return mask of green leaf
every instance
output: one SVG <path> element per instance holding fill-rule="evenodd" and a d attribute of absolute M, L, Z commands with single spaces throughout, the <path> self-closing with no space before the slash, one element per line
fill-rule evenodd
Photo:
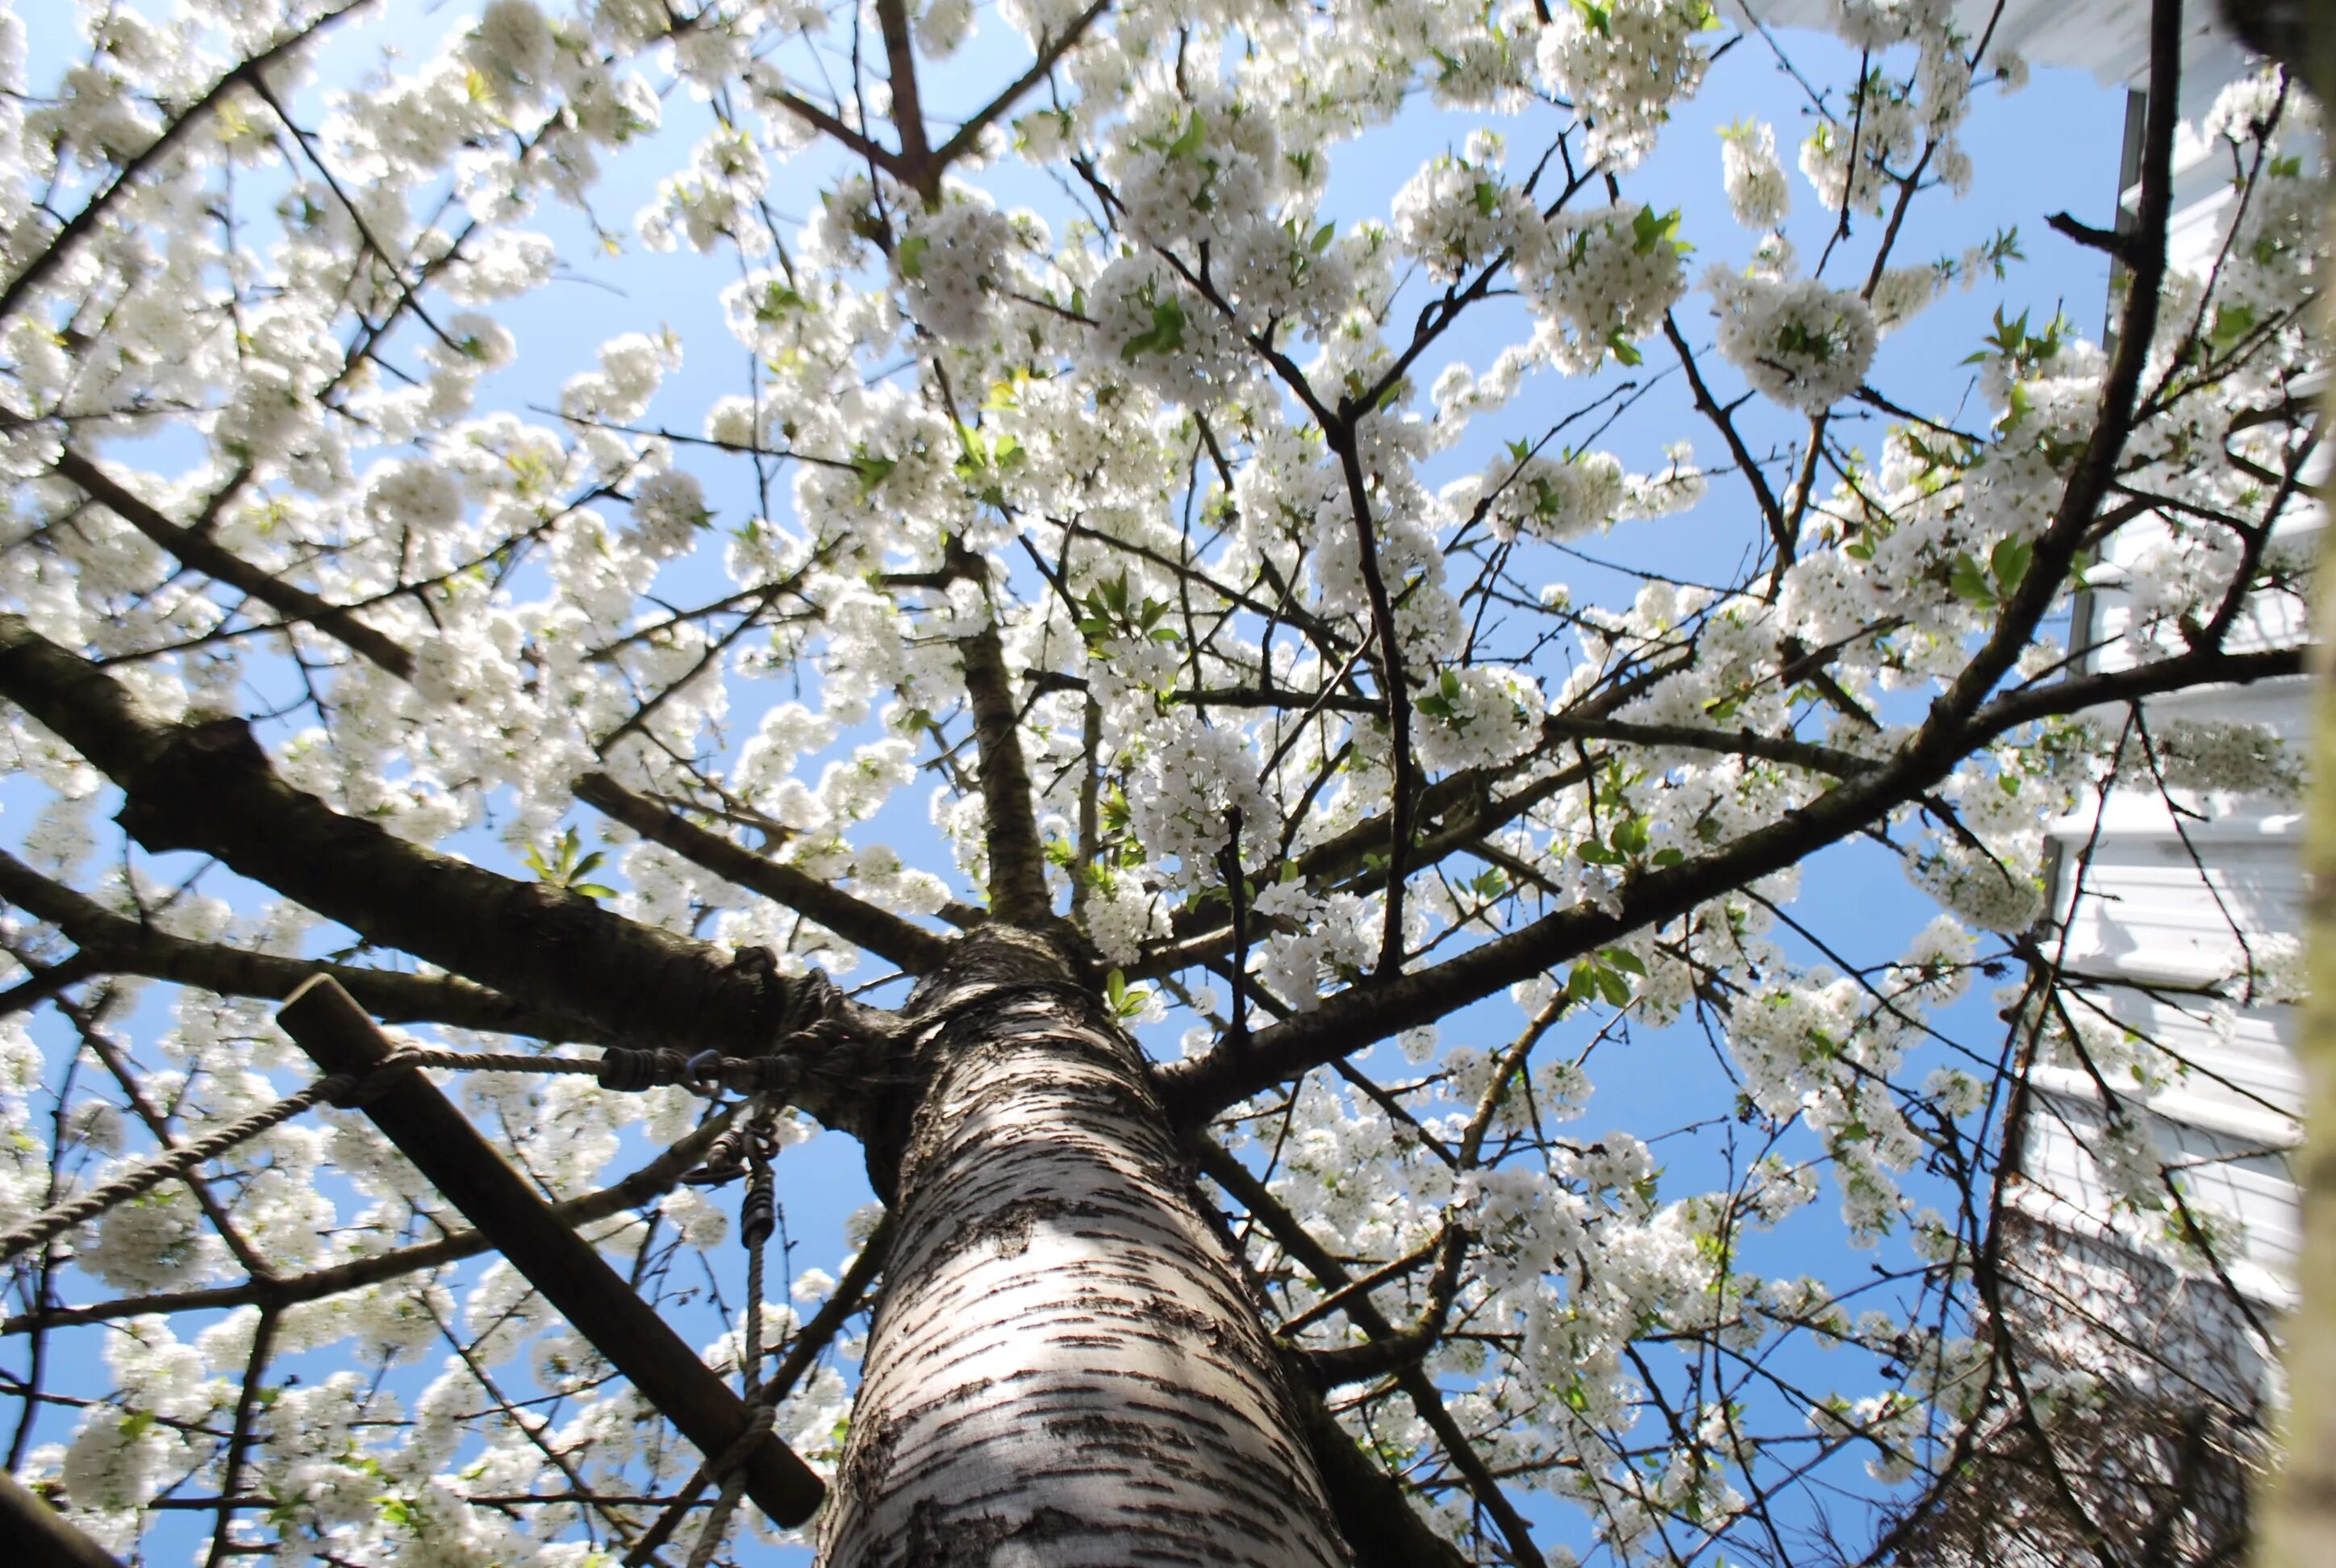
<path fill-rule="evenodd" d="M 1626 855 L 1643 854 L 1648 845 L 1650 833 L 1648 819 L 1634 815 L 1619 822 L 1612 831 L 1610 841 L 1614 849 Z"/>
<path fill-rule="evenodd" d="M 1196 157 L 1202 150 L 1205 136 L 1205 124 L 1201 114 L 1195 111 L 1191 112 L 1185 128 L 1165 150 L 1172 161 Z"/>
<path fill-rule="evenodd" d="M 1324 253 L 1334 240 L 1336 233 L 1335 222 L 1324 222 L 1314 233 L 1309 244 L 1310 252 L 1319 255 Z"/>
<path fill-rule="evenodd" d="M 1674 209 L 1665 214 L 1659 214 L 1650 206 L 1642 208 L 1633 219 L 1633 249 L 1640 255 L 1650 254 L 1666 243 L 1679 249 L 1677 236 L 1680 222 L 1680 209 Z"/>
<path fill-rule="evenodd" d="M 1625 950 L 1610 948 L 1601 950 L 1601 961 L 1616 969 L 1644 979 L 1647 973 L 1644 964 L 1636 955 Z"/>
<path fill-rule="evenodd" d="M 1957 556 L 1950 575 L 1950 587 L 1958 598 L 1977 605 L 1994 605 L 1997 601 L 1997 594 L 1987 574 L 1968 552 Z"/>
<path fill-rule="evenodd" d="M 1133 337 L 1122 347 L 1121 356 L 1124 363 L 1132 363 L 1143 354 L 1153 352 L 1169 353 L 1183 347 L 1187 319 L 1180 303 L 1173 298 L 1153 306 L 1153 324 L 1150 329 Z"/>
<path fill-rule="evenodd" d="M 930 248 L 930 237 L 920 235 L 909 237 L 899 245 L 897 256 L 899 268 L 904 278 L 918 279 L 922 277 L 925 258 Z"/>
<path fill-rule="evenodd" d="M 1473 193 L 1475 207 L 1482 217 L 1492 218 L 1498 209 L 1500 190 L 1496 183 L 1490 180 L 1480 180 L 1475 183 Z"/>
<path fill-rule="evenodd" d="M 1617 1008 L 1626 1007 L 1631 999 L 1631 988 L 1621 975 L 1611 969 L 1601 967 L 1593 971 L 1600 992 L 1610 1004 Z"/>
<path fill-rule="evenodd" d="M 796 289 L 781 282 L 774 281 L 766 287 L 754 309 L 757 322 L 767 325 L 776 322 L 791 312 L 809 308 L 809 302 Z"/>
<path fill-rule="evenodd" d="M 2015 591 L 2026 575 L 2033 552 L 2032 544 L 2024 541 L 2006 539 L 1997 542 L 1990 553 L 1990 563 L 1992 573 L 2003 594 L 2008 595 Z"/>
<path fill-rule="evenodd" d="M 2216 310 L 2210 332 L 2210 343 L 2218 351 L 2225 350 L 2244 338 L 2255 326 L 2257 319 L 2255 311 L 2250 306 L 2223 306 Z"/>

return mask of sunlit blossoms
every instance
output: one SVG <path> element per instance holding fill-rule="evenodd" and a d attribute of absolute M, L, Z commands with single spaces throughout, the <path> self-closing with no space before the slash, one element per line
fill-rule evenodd
<path fill-rule="evenodd" d="M 1673 102 L 1695 91 L 1708 63 L 1698 36 L 1718 21 L 1711 0 L 1586 0 L 1582 4 L 1556 9 L 1539 43 L 1538 63 L 1547 83 L 1573 101 L 1591 122 L 1586 143 L 1590 156 L 1623 170 L 1634 166 L 1652 145 Z"/>
<path fill-rule="evenodd" d="M 1724 180 L 1731 209 L 1737 221 L 1753 229 L 1772 229 L 1781 225 L 1790 208 L 1790 190 L 1783 169 L 1776 159 L 1774 128 L 1767 124 L 1747 122 L 1728 127 L 1722 134 Z"/>
<path fill-rule="evenodd" d="M 1718 347 L 1753 385 L 1776 401 L 1809 413 L 1820 412 L 1857 389 L 1874 356 L 1877 335 L 1872 311 L 1859 297 L 1811 279 L 1778 280 L 1729 275 L 1718 269 L 1706 281 L 1719 309 Z"/>
<path fill-rule="evenodd" d="M 1577 374 L 1595 368 L 1611 354 L 1628 362 L 1638 355 L 1636 341 L 1658 330 L 1663 313 L 1683 294 L 1686 284 L 1676 212 L 1662 215 L 1650 207 L 1621 205 L 1562 214 L 1531 237 L 1517 268 L 1521 286 L 1542 327 L 1535 343 L 1559 367 Z"/>

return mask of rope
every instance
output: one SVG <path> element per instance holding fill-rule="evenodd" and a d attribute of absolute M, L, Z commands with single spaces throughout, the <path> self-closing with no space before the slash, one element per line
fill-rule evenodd
<path fill-rule="evenodd" d="M 163 1183 L 236 1147 L 323 1102 L 347 1103 L 346 1097 L 363 1089 L 366 1083 L 350 1075 L 336 1075 L 319 1080 L 256 1113 L 244 1116 L 97 1188 L 77 1199 L 48 1210 L 0 1238 L 0 1262 L 48 1241 Z"/>
<path fill-rule="evenodd" d="M 635 1093 L 656 1087 L 680 1086 L 702 1091 L 723 1087 L 742 1095 L 783 1094 L 793 1087 L 802 1072 L 797 1059 L 784 1055 L 737 1058 L 709 1050 L 691 1056 L 672 1048 L 645 1049 L 609 1047 L 595 1058 L 524 1054 L 418 1050 L 404 1053 L 404 1059 L 415 1066 L 465 1071 L 595 1075 L 605 1088 Z"/>
<path fill-rule="evenodd" d="M 743 1397 L 750 1405 L 757 1402 L 763 1355 L 761 1306 L 764 1296 L 766 1244 L 774 1227 L 775 1201 L 774 1174 L 768 1151 L 774 1116 L 768 1100 L 760 1102 L 749 1124 L 748 1150 L 750 1171 L 749 1183 L 741 1205 L 741 1236 L 747 1251 L 746 1316 Z"/>
<path fill-rule="evenodd" d="M 731 1471 L 709 1512 L 687 1560 L 687 1568 L 706 1568 L 726 1532 L 732 1517 L 745 1488 L 745 1473 L 742 1456 L 746 1445 L 760 1435 L 767 1424 L 767 1413 L 757 1415 L 732 1448 L 725 1451 L 725 1459 L 733 1461 Z"/>
<path fill-rule="evenodd" d="M 762 1318 L 767 1243 L 775 1225 L 774 1183 L 771 1157 L 775 1105 L 765 1096 L 759 1099 L 747 1124 L 745 1142 L 750 1174 L 740 1213 L 740 1236 L 747 1254 L 744 1339 L 743 1397 L 750 1414 L 749 1425 L 709 1468 L 708 1475 L 724 1478 L 722 1488 L 701 1527 L 687 1561 L 688 1568 L 705 1568 L 724 1536 L 745 1488 L 744 1457 L 748 1446 L 771 1425 L 773 1407 L 760 1398 L 763 1353 Z"/>
<path fill-rule="evenodd" d="M 400 1059 L 403 1064 L 422 1067 L 488 1072 L 569 1074 L 598 1074 L 604 1070 L 602 1061 L 596 1059 L 521 1053 L 462 1052 L 440 1049 L 411 1049 L 401 1053 Z"/>
<path fill-rule="evenodd" d="M 70 1231 L 323 1103 L 352 1108 L 407 1068 L 438 1068 L 462 1071 L 597 1075 L 604 1087 L 628 1092 L 676 1084 L 706 1094 L 722 1088 L 761 1096 L 784 1094 L 800 1077 L 800 1065 L 790 1057 L 734 1057 L 709 1051 L 690 1057 L 676 1050 L 607 1049 L 599 1058 L 404 1048 L 367 1074 L 329 1076 L 70 1201 L 44 1212 L 0 1237 L 0 1263 Z"/>

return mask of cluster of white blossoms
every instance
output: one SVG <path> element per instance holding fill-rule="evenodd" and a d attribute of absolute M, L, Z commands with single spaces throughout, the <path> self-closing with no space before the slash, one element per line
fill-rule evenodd
<path fill-rule="evenodd" d="M 1146 727 L 1126 792 L 1137 837 L 1166 875 L 1184 888 L 1198 889 L 1219 881 L 1213 860 L 1229 841 L 1227 813 L 1240 812 L 1243 839 L 1251 844 L 1269 842 L 1280 833 L 1280 809 L 1257 781 L 1237 730 L 1207 726 L 1187 714 L 1173 714 Z"/>
<path fill-rule="evenodd" d="M 1790 210 L 1790 190 L 1784 170 L 1777 159 L 1774 129 L 1770 124 L 1747 121 L 1730 125 L 1722 131 L 1724 184 L 1736 220 L 1748 229 L 1767 231 L 1780 227 Z"/>
<path fill-rule="evenodd" d="M 1634 168 L 1651 149 L 1674 102 L 1693 93 L 1708 65 L 1708 54 L 1698 45 L 1699 34 L 1718 24 L 1712 0 L 1581 0 L 1565 7 L 1553 7 L 1537 46 L 1537 65 L 1547 86 L 1573 103 L 1588 121 L 1587 155 L 1620 171 Z"/>
<path fill-rule="evenodd" d="M 706 251 L 728 240 L 746 255 L 758 255 L 768 246 L 767 232 L 756 220 L 755 206 L 768 185 L 768 170 L 760 149 L 749 136 L 726 127 L 711 134 L 700 143 L 689 171 L 663 180 L 657 202 L 643 209 L 635 221 L 644 243 L 655 250 L 672 250 L 677 233 L 693 250 Z"/>
<path fill-rule="evenodd" d="M 894 251 L 894 264 L 902 278 L 906 307 L 919 323 L 943 341 L 959 342 L 980 338 L 988 324 L 988 300 L 1011 281 L 1006 253 L 1017 239 L 1015 221 L 996 210 L 984 193 L 952 185 L 939 208 L 917 211 L 904 224 Z M 1046 251 L 1042 226 L 1037 249 Z"/>
<path fill-rule="evenodd" d="M 1256 380 L 1255 362 L 1242 351 L 1233 330 L 1172 263 L 1148 252 L 1124 257 L 1111 263 L 1096 280 L 1087 303 L 1096 323 L 1093 351 L 1098 371 L 1119 365 L 1117 375 L 1166 399 L 1202 404 L 1231 400 Z"/>
<path fill-rule="evenodd" d="M 11 1229 L 42 1210 L 51 1200 L 47 1145 L 36 1133 L 30 1108 L 43 1086 L 44 1064 L 39 1049 L 19 1018 L 0 1019 L 0 1117 L 19 1134 L 0 1146 L 0 1229 Z"/>
<path fill-rule="evenodd" d="M 1538 214 L 1529 194 L 1504 180 L 1498 140 L 1484 133 L 1471 138 L 1465 156 L 1441 155 L 1426 165 L 1396 194 L 1390 209 L 1391 226 L 1399 246 L 1439 280 L 1453 284 L 1518 245 L 1538 224 Z"/>
<path fill-rule="evenodd" d="M 641 417 L 667 375 L 681 365 L 680 344 L 672 336 L 630 333 L 603 344 L 599 352 L 599 369 L 572 376 L 560 388 L 560 412 L 587 427 L 586 439 L 592 442 L 602 425 L 628 424 Z M 603 435 L 597 438 L 599 450 L 614 456 L 626 451 L 621 444 Z"/>
<path fill-rule="evenodd" d="M 664 560 L 685 552 L 711 519 L 700 482 L 686 471 L 667 468 L 647 472 L 636 482 L 631 499 L 632 536 L 644 554 L 653 560 Z"/>
<path fill-rule="evenodd" d="M 1561 369 L 1572 374 L 1596 369 L 1609 355 L 1631 362 L 1640 355 L 1635 344 L 1660 329 L 1664 314 L 1686 291 L 1683 242 L 1675 238 L 1679 214 L 1660 215 L 1650 206 L 1618 205 L 1561 213 L 1539 229 L 1526 229 L 1514 266 L 1521 290 L 1539 326 L 1534 346 Z"/>
<path fill-rule="evenodd" d="M 2292 801 L 2302 792 L 2302 772 L 2290 746 L 2269 725 L 2250 722 L 2196 718 L 2171 718 L 2154 721 L 2146 735 L 2127 740 L 2118 755 L 2117 781 L 2130 787 L 2237 795 L 2254 794 Z"/>
<path fill-rule="evenodd" d="M 1560 542 L 1606 526 L 1635 502 L 1658 507 L 1677 480 L 1648 482 L 1640 497 L 1631 497 L 1620 460 L 1602 453 L 1582 453 L 1560 462 L 1537 453 L 1494 464 L 1490 470 L 1448 486 L 1440 498 L 1444 504 L 1465 515 L 1482 515 L 1496 538 L 1505 543 L 1523 535 Z"/>
<path fill-rule="evenodd" d="M 1470 668 L 1447 672 L 1429 696 L 1416 700 L 1420 716 L 1413 737 L 1422 763 L 1432 774 L 1470 768 L 1498 768 L 1523 755 L 1537 741 L 1545 703 L 1537 682 L 1525 671 L 1479 665 Z"/>
<path fill-rule="evenodd" d="M 1815 278 L 1778 279 L 1737 274 L 1715 266 L 1704 279 L 1718 306 L 1719 351 L 1757 390 L 1783 404 L 1814 414 L 1823 412 L 1863 385 L 1879 338 L 1873 311 L 1854 292 L 1830 287 Z"/>

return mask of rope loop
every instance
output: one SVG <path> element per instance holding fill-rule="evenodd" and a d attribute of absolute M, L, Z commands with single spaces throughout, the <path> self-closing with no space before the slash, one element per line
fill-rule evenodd
<path fill-rule="evenodd" d="M 599 1083 L 606 1089 L 626 1092 L 637 1092 L 684 1083 L 688 1062 L 677 1049 L 606 1048 L 597 1066 Z"/>

